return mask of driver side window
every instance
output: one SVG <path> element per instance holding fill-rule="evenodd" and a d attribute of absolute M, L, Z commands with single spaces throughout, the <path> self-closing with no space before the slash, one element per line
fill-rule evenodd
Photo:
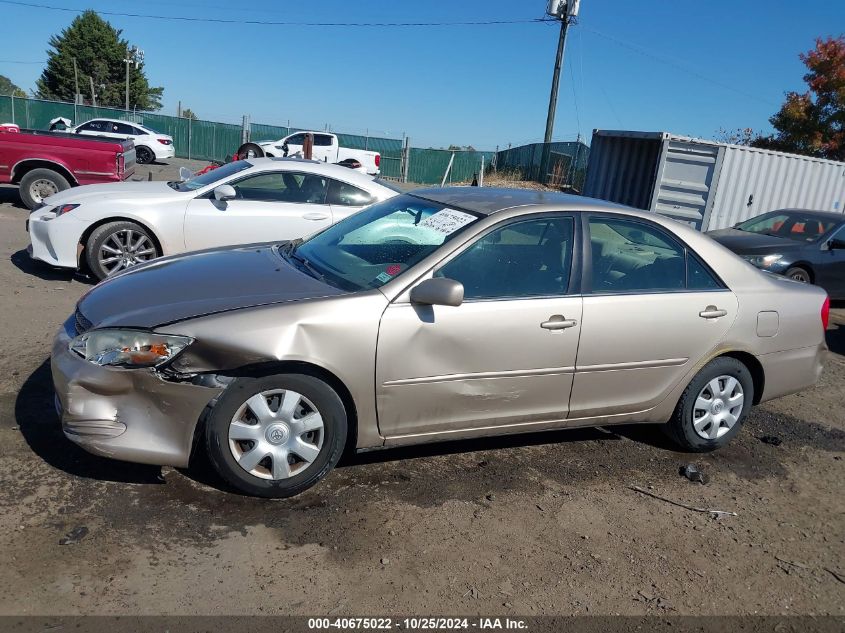
<path fill-rule="evenodd" d="M 514 222 L 488 233 L 436 272 L 435 276 L 453 279 L 463 284 L 465 300 L 488 299 L 521 298 L 564 295 L 568 292 L 572 258 L 574 226 L 572 217 L 555 217 Z"/>
<path fill-rule="evenodd" d="M 236 194 L 236 199 L 271 202 L 310 204 L 324 204 L 328 186 L 326 178 L 318 175 L 284 171 L 286 172 L 270 172 L 248 177 L 233 184 Z"/>

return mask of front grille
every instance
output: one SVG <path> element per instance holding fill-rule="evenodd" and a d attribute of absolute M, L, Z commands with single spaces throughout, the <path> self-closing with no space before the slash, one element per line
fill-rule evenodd
<path fill-rule="evenodd" d="M 77 308 L 74 314 L 74 320 L 75 330 L 77 335 L 81 334 L 91 329 L 92 325 L 91 321 L 86 318 L 81 312 L 78 308 Z"/>

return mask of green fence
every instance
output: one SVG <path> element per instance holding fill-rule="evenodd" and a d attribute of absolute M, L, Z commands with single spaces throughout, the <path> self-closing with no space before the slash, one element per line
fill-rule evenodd
<path fill-rule="evenodd" d="M 535 143 L 502 150 L 496 154 L 496 169 L 500 172 L 511 172 L 518 179 L 538 182 L 562 188 L 573 189 L 580 192 L 583 188 L 589 152 L 589 147 L 580 142 L 556 142 L 547 144 Z M 544 152 L 548 152 L 544 166 Z"/>
<path fill-rule="evenodd" d="M 12 122 L 29 129 L 48 129 L 51 120 L 57 117 L 64 117 L 78 124 L 93 118 L 103 117 L 128 120 L 136 122 L 173 137 L 177 157 L 205 160 L 224 160 L 232 155 L 241 143 L 243 136 L 242 125 L 183 118 L 146 112 L 136 113 L 114 108 L 96 107 L 60 102 L 5 96 L 0 96 L 0 122 Z M 402 140 L 338 133 L 340 145 L 357 149 L 368 149 L 382 153 L 382 172 L 384 176 L 399 177 L 400 171 Z M 257 141 L 279 139 L 303 128 L 252 123 L 250 127 L 250 139 Z"/>
<path fill-rule="evenodd" d="M 408 181 L 423 184 L 441 184 L 452 155 L 454 154 L 451 170 L 446 180 L 446 184 L 471 181 L 474 175 L 479 174 L 482 168 L 482 156 L 485 165 L 489 165 L 496 152 L 470 151 L 457 151 L 453 152 L 449 150 L 410 148 L 408 171 Z"/>
<path fill-rule="evenodd" d="M 64 117 L 78 124 L 94 118 L 103 117 L 133 121 L 173 137 L 177 157 L 204 160 L 227 160 L 240 145 L 243 137 L 242 125 L 182 118 L 160 114 L 142 112 L 136 113 L 114 108 L 100 107 L 34 99 L 0 96 L 0 122 L 12 122 L 29 129 L 48 129 L 51 120 L 57 117 Z M 410 148 L 407 181 L 423 184 L 440 184 L 453 153 L 454 159 L 447 183 L 467 182 L 480 172 L 483 156 L 485 165 L 490 165 L 496 153 L 477 151 L 455 151 L 432 149 Z M 403 140 L 336 132 L 341 146 L 379 152 L 381 156 L 380 170 L 383 177 L 399 179 L 402 174 Z M 257 123 L 250 123 L 249 138 L 254 141 L 277 140 L 305 128 Z"/>

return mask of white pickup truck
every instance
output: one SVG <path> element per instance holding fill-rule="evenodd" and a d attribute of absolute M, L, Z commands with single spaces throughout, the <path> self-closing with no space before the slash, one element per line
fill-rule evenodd
<path fill-rule="evenodd" d="M 339 163 L 348 162 L 347 166 L 367 174 L 378 175 L 380 171 L 380 156 L 378 152 L 341 147 L 335 134 L 320 132 L 310 132 L 313 136 L 312 159 L 332 163 Z M 284 156 L 301 157 L 306 131 L 292 134 L 276 141 L 261 141 L 257 143 L 268 157 L 280 157 Z M 355 161 L 361 165 L 355 165 Z"/>

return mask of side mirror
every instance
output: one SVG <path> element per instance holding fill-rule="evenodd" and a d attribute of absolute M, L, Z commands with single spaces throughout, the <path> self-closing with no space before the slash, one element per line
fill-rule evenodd
<path fill-rule="evenodd" d="M 184 166 L 179 168 L 179 176 L 181 181 L 186 181 L 194 177 L 194 173 Z"/>
<path fill-rule="evenodd" d="M 225 184 L 219 186 L 214 189 L 214 196 L 216 200 L 220 201 L 224 201 L 236 198 L 237 194 L 234 188 L 230 185 Z"/>
<path fill-rule="evenodd" d="M 845 239 L 833 238 L 827 242 L 829 250 L 841 249 L 839 250 L 845 249 Z"/>
<path fill-rule="evenodd" d="M 456 307 L 462 304 L 464 296 L 464 288 L 461 283 L 451 279 L 439 277 L 435 277 L 421 282 L 411 290 L 410 299 L 412 303 L 427 305 L 439 305 Z"/>

